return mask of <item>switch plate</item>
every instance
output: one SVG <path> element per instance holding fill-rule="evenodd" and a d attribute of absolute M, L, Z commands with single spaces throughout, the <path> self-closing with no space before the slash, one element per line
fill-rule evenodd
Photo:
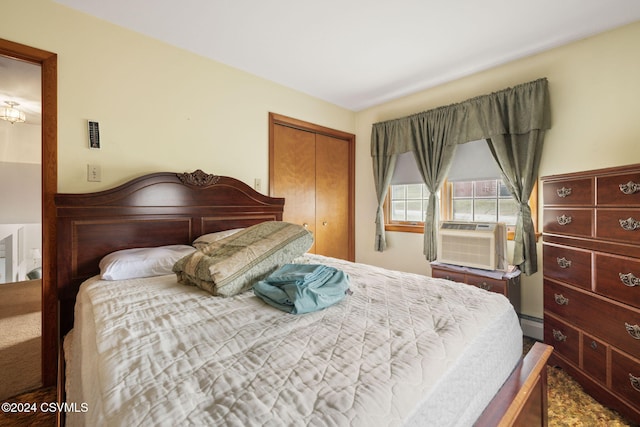
<path fill-rule="evenodd" d="M 92 182 L 100 182 L 101 180 L 101 167 L 98 165 L 94 165 L 88 164 L 87 167 L 87 181 Z"/>
<path fill-rule="evenodd" d="M 254 189 L 257 191 L 261 191 L 261 179 L 259 178 L 255 178 L 254 181 Z"/>

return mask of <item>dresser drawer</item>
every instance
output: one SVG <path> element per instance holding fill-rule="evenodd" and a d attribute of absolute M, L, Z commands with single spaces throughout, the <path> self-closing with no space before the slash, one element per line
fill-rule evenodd
<path fill-rule="evenodd" d="M 478 287 L 482 289 L 506 295 L 506 282 L 502 280 L 498 280 L 489 278 L 472 275 L 467 275 L 466 282 L 470 285 Z"/>
<path fill-rule="evenodd" d="M 600 294 L 614 299 L 640 308 L 640 259 L 595 253 L 595 291 Z"/>
<path fill-rule="evenodd" d="M 640 171 L 637 172 L 619 175 L 600 177 L 596 177 L 597 197 L 597 205 L 640 206 Z"/>
<path fill-rule="evenodd" d="M 543 197 L 545 205 L 563 205 L 567 206 L 584 205 L 592 205 L 594 202 L 594 182 L 593 178 L 583 178 L 579 179 L 564 180 L 543 183 Z"/>
<path fill-rule="evenodd" d="M 587 334 L 583 334 L 582 341 L 582 345 L 583 363 L 582 367 L 584 371 L 603 384 L 606 384 L 607 350 L 607 344 Z"/>
<path fill-rule="evenodd" d="M 465 273 L 445 270 L 442 270 L 432 265 L 432 278 L 440 278 L 457 282 L 465 282 Z"/>
<path fill-rule="evenodd" d="M 611 240 L 635 244 L 640 243 L 640 208 L 636 209 L 603 209 L 596 209 L 596 238 Z"/>
<path fill-rule="evenodd" d="M 570 322 L 590 334 L 611 344 L 636 357 L 640 357 L 640 310 L 618 303 L 610 302 L 605 299 L 599 298 L 592 294 L 566 286 L 544 279 L 544 307 L 545 311 Z"/>
<path fill-rule="evenodd" d="M 637 407 L 640 407 L 640 361 L 629 357 L 614 350 L 612 352 L 612 388 L 615 393 L 622 396 Z"/>
<path fill-rule="evenodd" d="M 591 260 L 592 253 L 589 251 L 543 243 L 544 276 L 562 281 L 586 289 L 591 290 L 592 277 Z"/>
<path fill-rule="evenodd" d="M 554 347 L 554 352 L 556 352 L 577 366 L 579 365 L 579 333 L 577 329 L 562 321 L 545 313 L 544 322 L 544 342 Z"/>
<path fill-rule="evenodd" d="M 547 233 L 560 234 L 585 237 L 592 237 L 593 233 L 593 209 L 545 209 L 543 213 L 543 231 Z"/>

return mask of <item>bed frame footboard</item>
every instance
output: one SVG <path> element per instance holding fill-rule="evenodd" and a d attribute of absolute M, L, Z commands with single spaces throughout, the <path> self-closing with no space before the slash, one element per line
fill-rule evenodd
<path fill-rule="evenodd" d="M 553 351 L 553 347 L 537 342 L 515 368 L 511 375 L 474 425 L 481 427 L 506 426 L 548 426 L 547 403 L 547 362 Z"/>

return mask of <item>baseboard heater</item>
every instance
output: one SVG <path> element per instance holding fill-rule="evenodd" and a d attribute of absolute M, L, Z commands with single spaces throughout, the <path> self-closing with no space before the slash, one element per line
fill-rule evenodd
<path fill-rule="evenodd" d="M 544 341 L 543 324 L 543 319 L 525 315 L 520 315 L 520 319 L 521 327 L 523 331 L 523 335 L 540 341 Z"/>

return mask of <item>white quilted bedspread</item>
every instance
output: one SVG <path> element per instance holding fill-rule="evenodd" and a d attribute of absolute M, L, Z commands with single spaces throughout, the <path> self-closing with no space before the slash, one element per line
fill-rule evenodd
<path fill-rule="evenodd" d="M 505 297 L 469 286 L 412 274 L 395 272 L 307 254 L 297 261 L 329 264 L 345 271 L 351 278 L 352 295 L 327 310 L 303 315 L 288 314 L 266 305 L 250 291 L 234 298 L 215 297 L 194 287 L 177 284 L 174 276 L 107 282 L 93 278 L 82 285 L 75 316 L 84 323 L 75 325 L 69 358 L 71 383 L 66 401 L 87 402 L 90 410 L 85 414 L 71 414 L 68 422 L 96 426 L 187 426 L 379 426 L 468 424 L 481 410 L 515 365 L 522 348 L 517 316 Z M 493 358 L 504 357 L 497 367 L 487 366 L 483 353 Z M 455 401 L 447 409 L 437 398 Z M 452 384 L 442 385 L 449 373 L 453 374 Z M 463 353 L 467 347 L 476 349 L 465 358 Z M 476 403 L 475 395 L 489 394 Z M 94 312 L 95 324 L 88 317 Z"/>

